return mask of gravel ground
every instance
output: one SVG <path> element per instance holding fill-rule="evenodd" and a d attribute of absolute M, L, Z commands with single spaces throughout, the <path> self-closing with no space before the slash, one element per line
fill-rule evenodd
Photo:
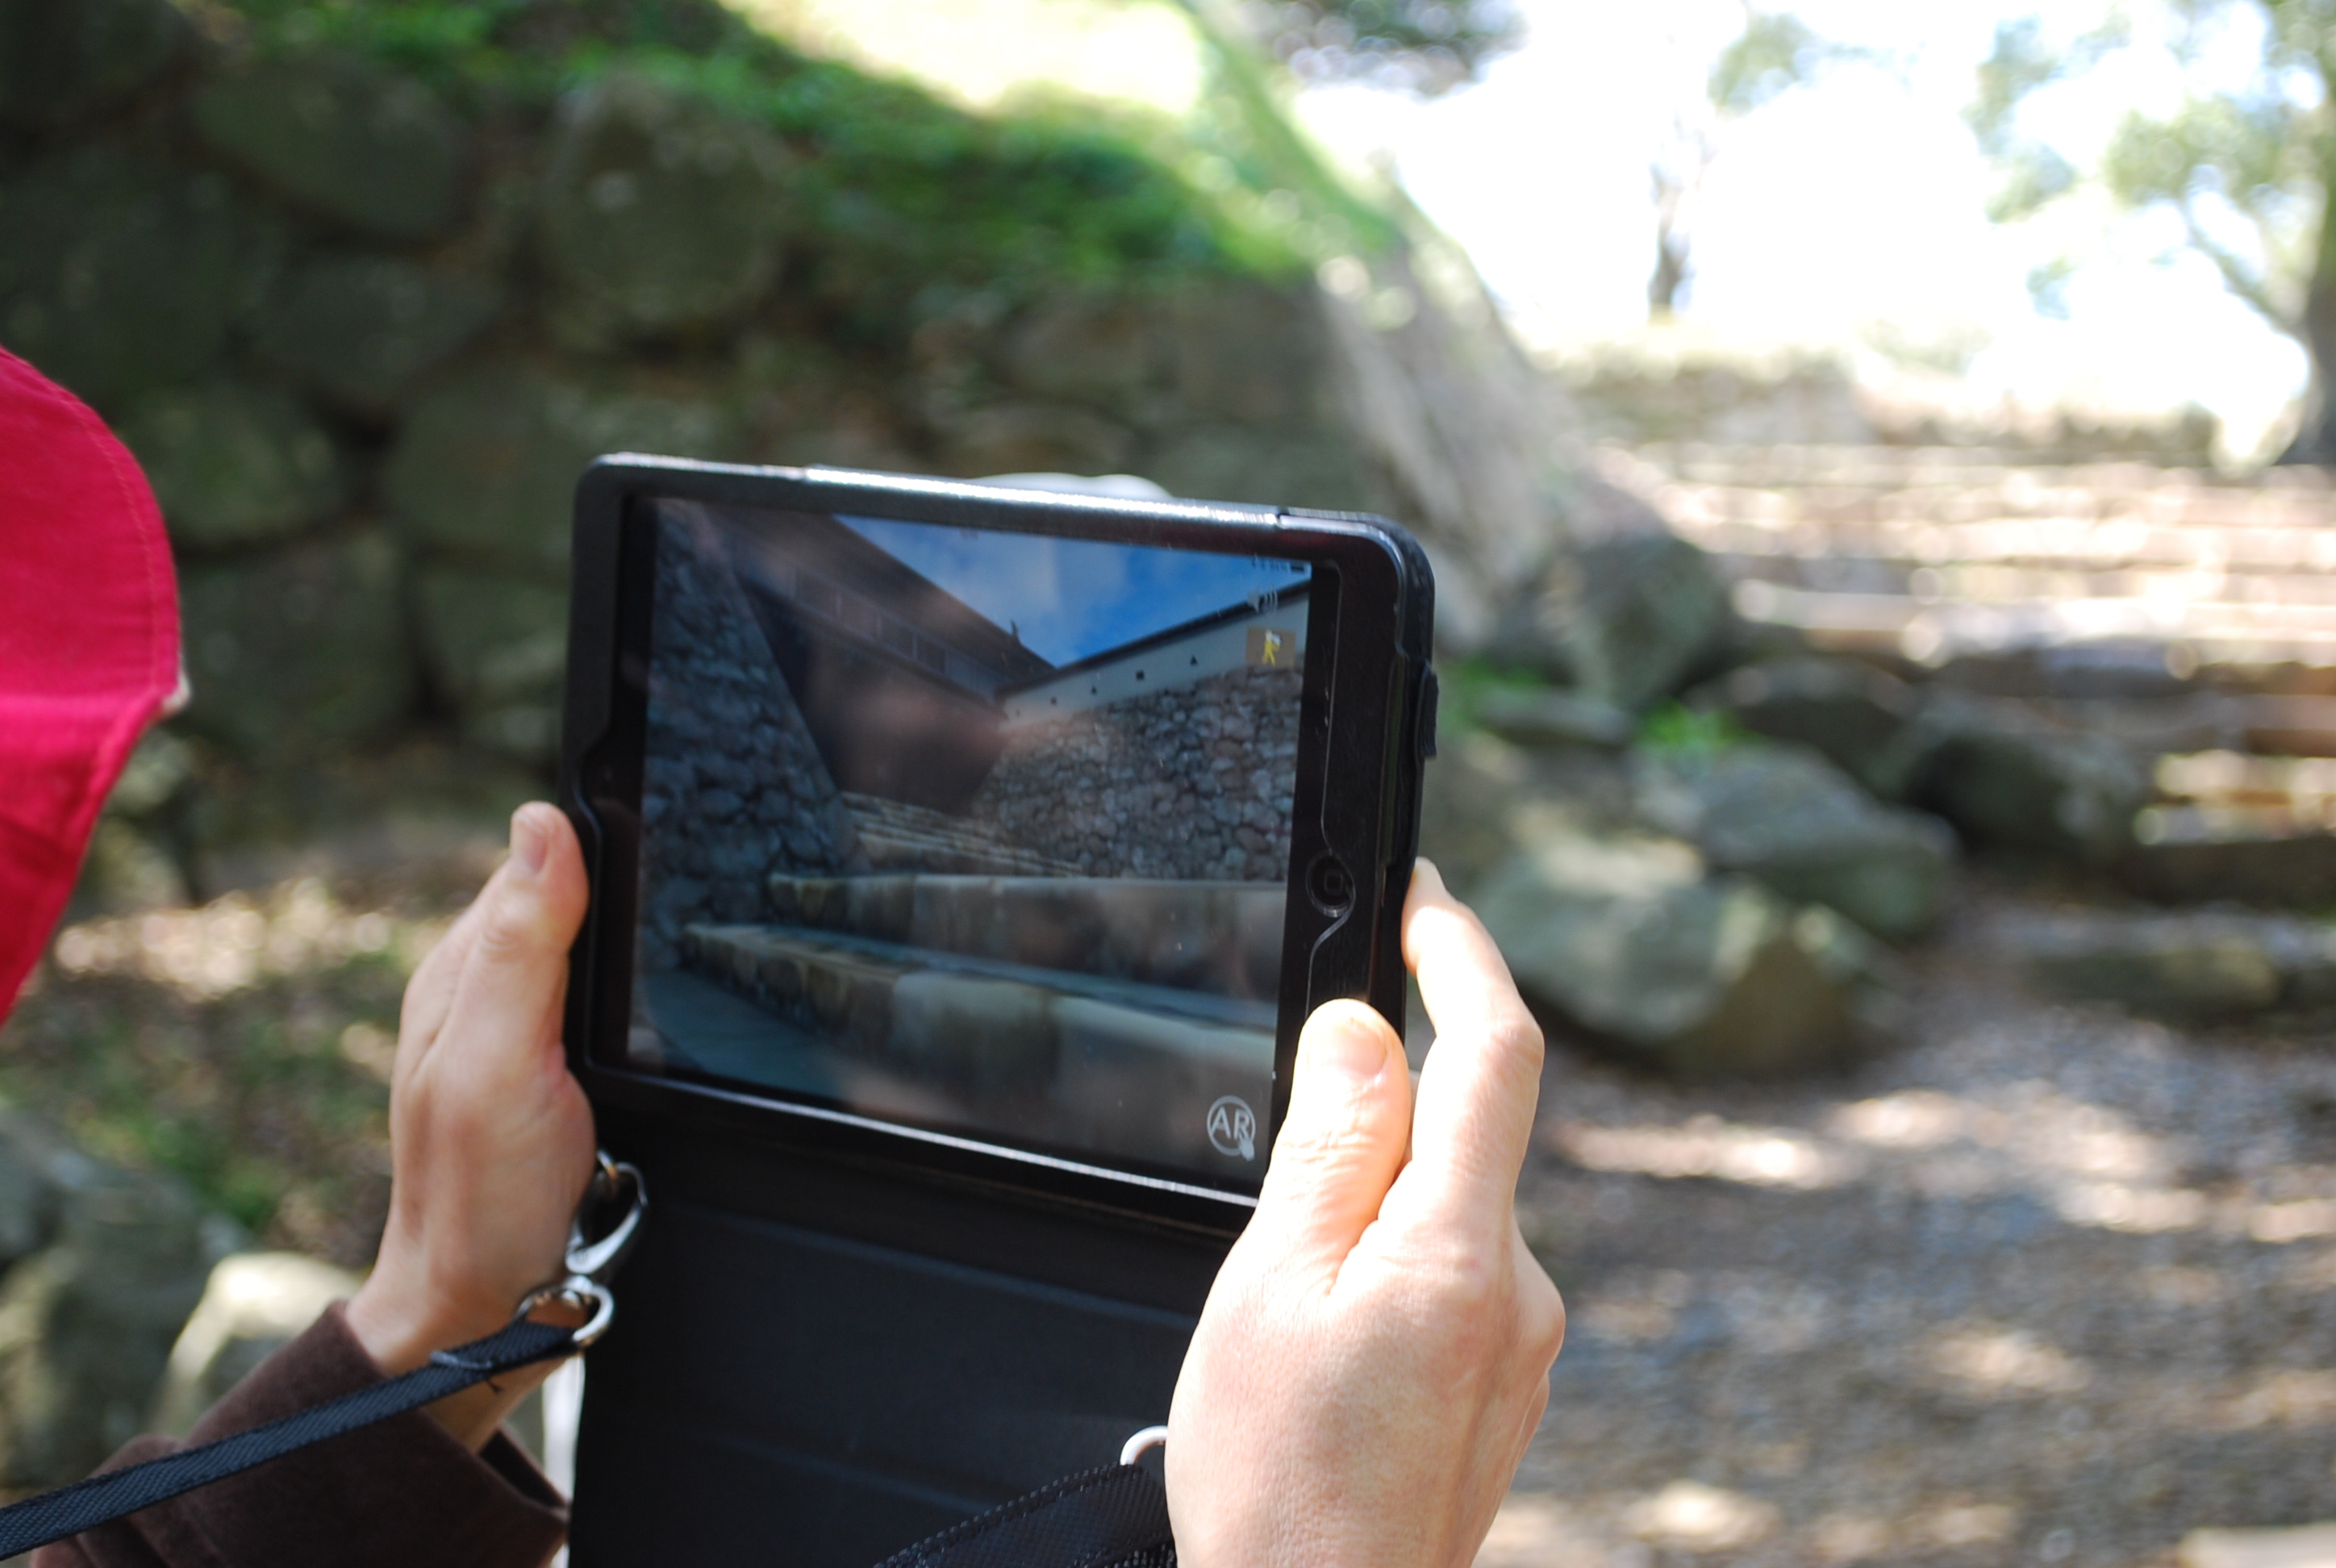
<path fill-rule="evenodd" d="M 1788 1086 L 1679 1088 L 1620 1071 L 1562 1045 L 1553 1048 L 1520 1207 L 1528 1235 L 1566 1293 L 1572 1323 L 1546 1418 L 1479 1564 L 1953 1563 L 2170 1563 L 2180 1538 L 2199 1527 L 2292 1524 L 2336 1515 L 2336 1030 L 2323 1018 L 2246 1029 L 2184 1030 L 2104 1008 L 2056 1005 L 2022 993 L 2010 959 L 2039 918 L 2098 919 L 1973 877 L 1939 938 L 1911 957 L 1913 1015 L 1901 1045 L 1845 1078 Z"/>

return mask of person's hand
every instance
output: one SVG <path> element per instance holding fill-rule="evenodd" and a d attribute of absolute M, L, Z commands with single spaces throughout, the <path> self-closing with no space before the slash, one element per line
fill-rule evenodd
<path fill-rule="evenodd" d="M 1165 1455 L 1168 1503 L 1180 1562 L 1189 1568 L 1466 1568 L 1475 1555 L 1548 1401 L 1547 1374 L 1562 1343 L 1565 1314 L 1555 1288 L 1523 1242 L 1513 1195 L 1534 1116 L 1543 1043 L 1488 934 L 1422 861 L 1406 907 L 1403 945 L 1439 1035 L 1414 1094 L 1400 1039 L 1382 1018 L 1359 1003 L 1334 1002 L 1316 1010 L 1301 1037 L 1290 1103 L 1255 1213 L 1214 1283 L 1175 1388 Z"/>
<path fill-rule="evenodd" d="M 347 1310 L 351 1329 L 377 1364 L 393 1375 L 423 1364 L 432 1352 L 481 1338 L 503 1327 L 525 1293 L 559 1277 L 569 1221 L 594 1169 L 592 1113 L 564 1060 L 560 1026 L 569 950 L 587 907 L 587 881 L 574 830 L 558 809 L 538 803 L 522 807 L 512 818 L 511 856 L 416 971 L 405 993 L 390 1101 L 394 1168 L 391 1208 L 375 1269 Z M 431 1406 L 431 1412 L 472 1448 L 482 1446 L 516 1400 L 549 1372 L 549 1365 L 470 1389 Z"/>

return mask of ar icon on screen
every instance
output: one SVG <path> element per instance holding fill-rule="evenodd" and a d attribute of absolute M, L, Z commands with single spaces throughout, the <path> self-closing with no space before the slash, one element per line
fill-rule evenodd
<path fill-rule="evenodd" d="M 1255 1116 L 1248 1104 L 1238 1096 L 1228 1096 L 1220 1098 L 1212 1105 L 1208 1113 L 1207 1130 L 1212 1144 L 1219 1153 L 1250 1161 L 1255 1158 Z"/>

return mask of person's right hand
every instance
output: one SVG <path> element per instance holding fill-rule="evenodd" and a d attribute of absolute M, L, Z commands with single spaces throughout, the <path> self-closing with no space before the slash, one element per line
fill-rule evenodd
<path fill-rule="evenodd" d="M 1563 1339 L 1563 1304 L 1517 1230 L 1513 1196 L 1535 1112 L 1543 1041 L 1488 934 L 1422 861 L 1405 911 L 1404 948 L 1439 1034 L 1414 1095 L 1400 1039 L 1380 1016 L 1358 1003 L 1330 1003 L 1314 1013 L 1301 1038 L 1290 1103 L 1254 1216 L 1216 1280 L 1175 1389 L 1166 1453 L 1168 1503 L 1180 1563 L 1190 1568 L 1465 1568 L 1473 1561 L 1548 1401 L 1547 1374 Z"/>

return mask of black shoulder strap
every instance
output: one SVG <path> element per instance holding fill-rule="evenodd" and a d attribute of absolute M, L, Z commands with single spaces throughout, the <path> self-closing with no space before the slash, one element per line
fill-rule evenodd
<path fill-rule="evenodd" d="M 435 1356 L 424 1367 L 258 1427 L 149 1462 L 110 1472 L 0 1508 L 0 1561 L 15 1556 L 316 1444 L 414 1409 L 492 1377 L 544 1360 L 565 1357 L 576 1349 L 574 1329 L 520 1319 L 492 1336 Z"/>
<path fill-rule="evenodd" d="M 889 1559 L 878 1568 L 1174 1568 L 1176 1558 L 1163 1484 L 1157 1475 L 1136 1465 L 1111 1465 L 1072 1475 L 963 1523 Z"/>

